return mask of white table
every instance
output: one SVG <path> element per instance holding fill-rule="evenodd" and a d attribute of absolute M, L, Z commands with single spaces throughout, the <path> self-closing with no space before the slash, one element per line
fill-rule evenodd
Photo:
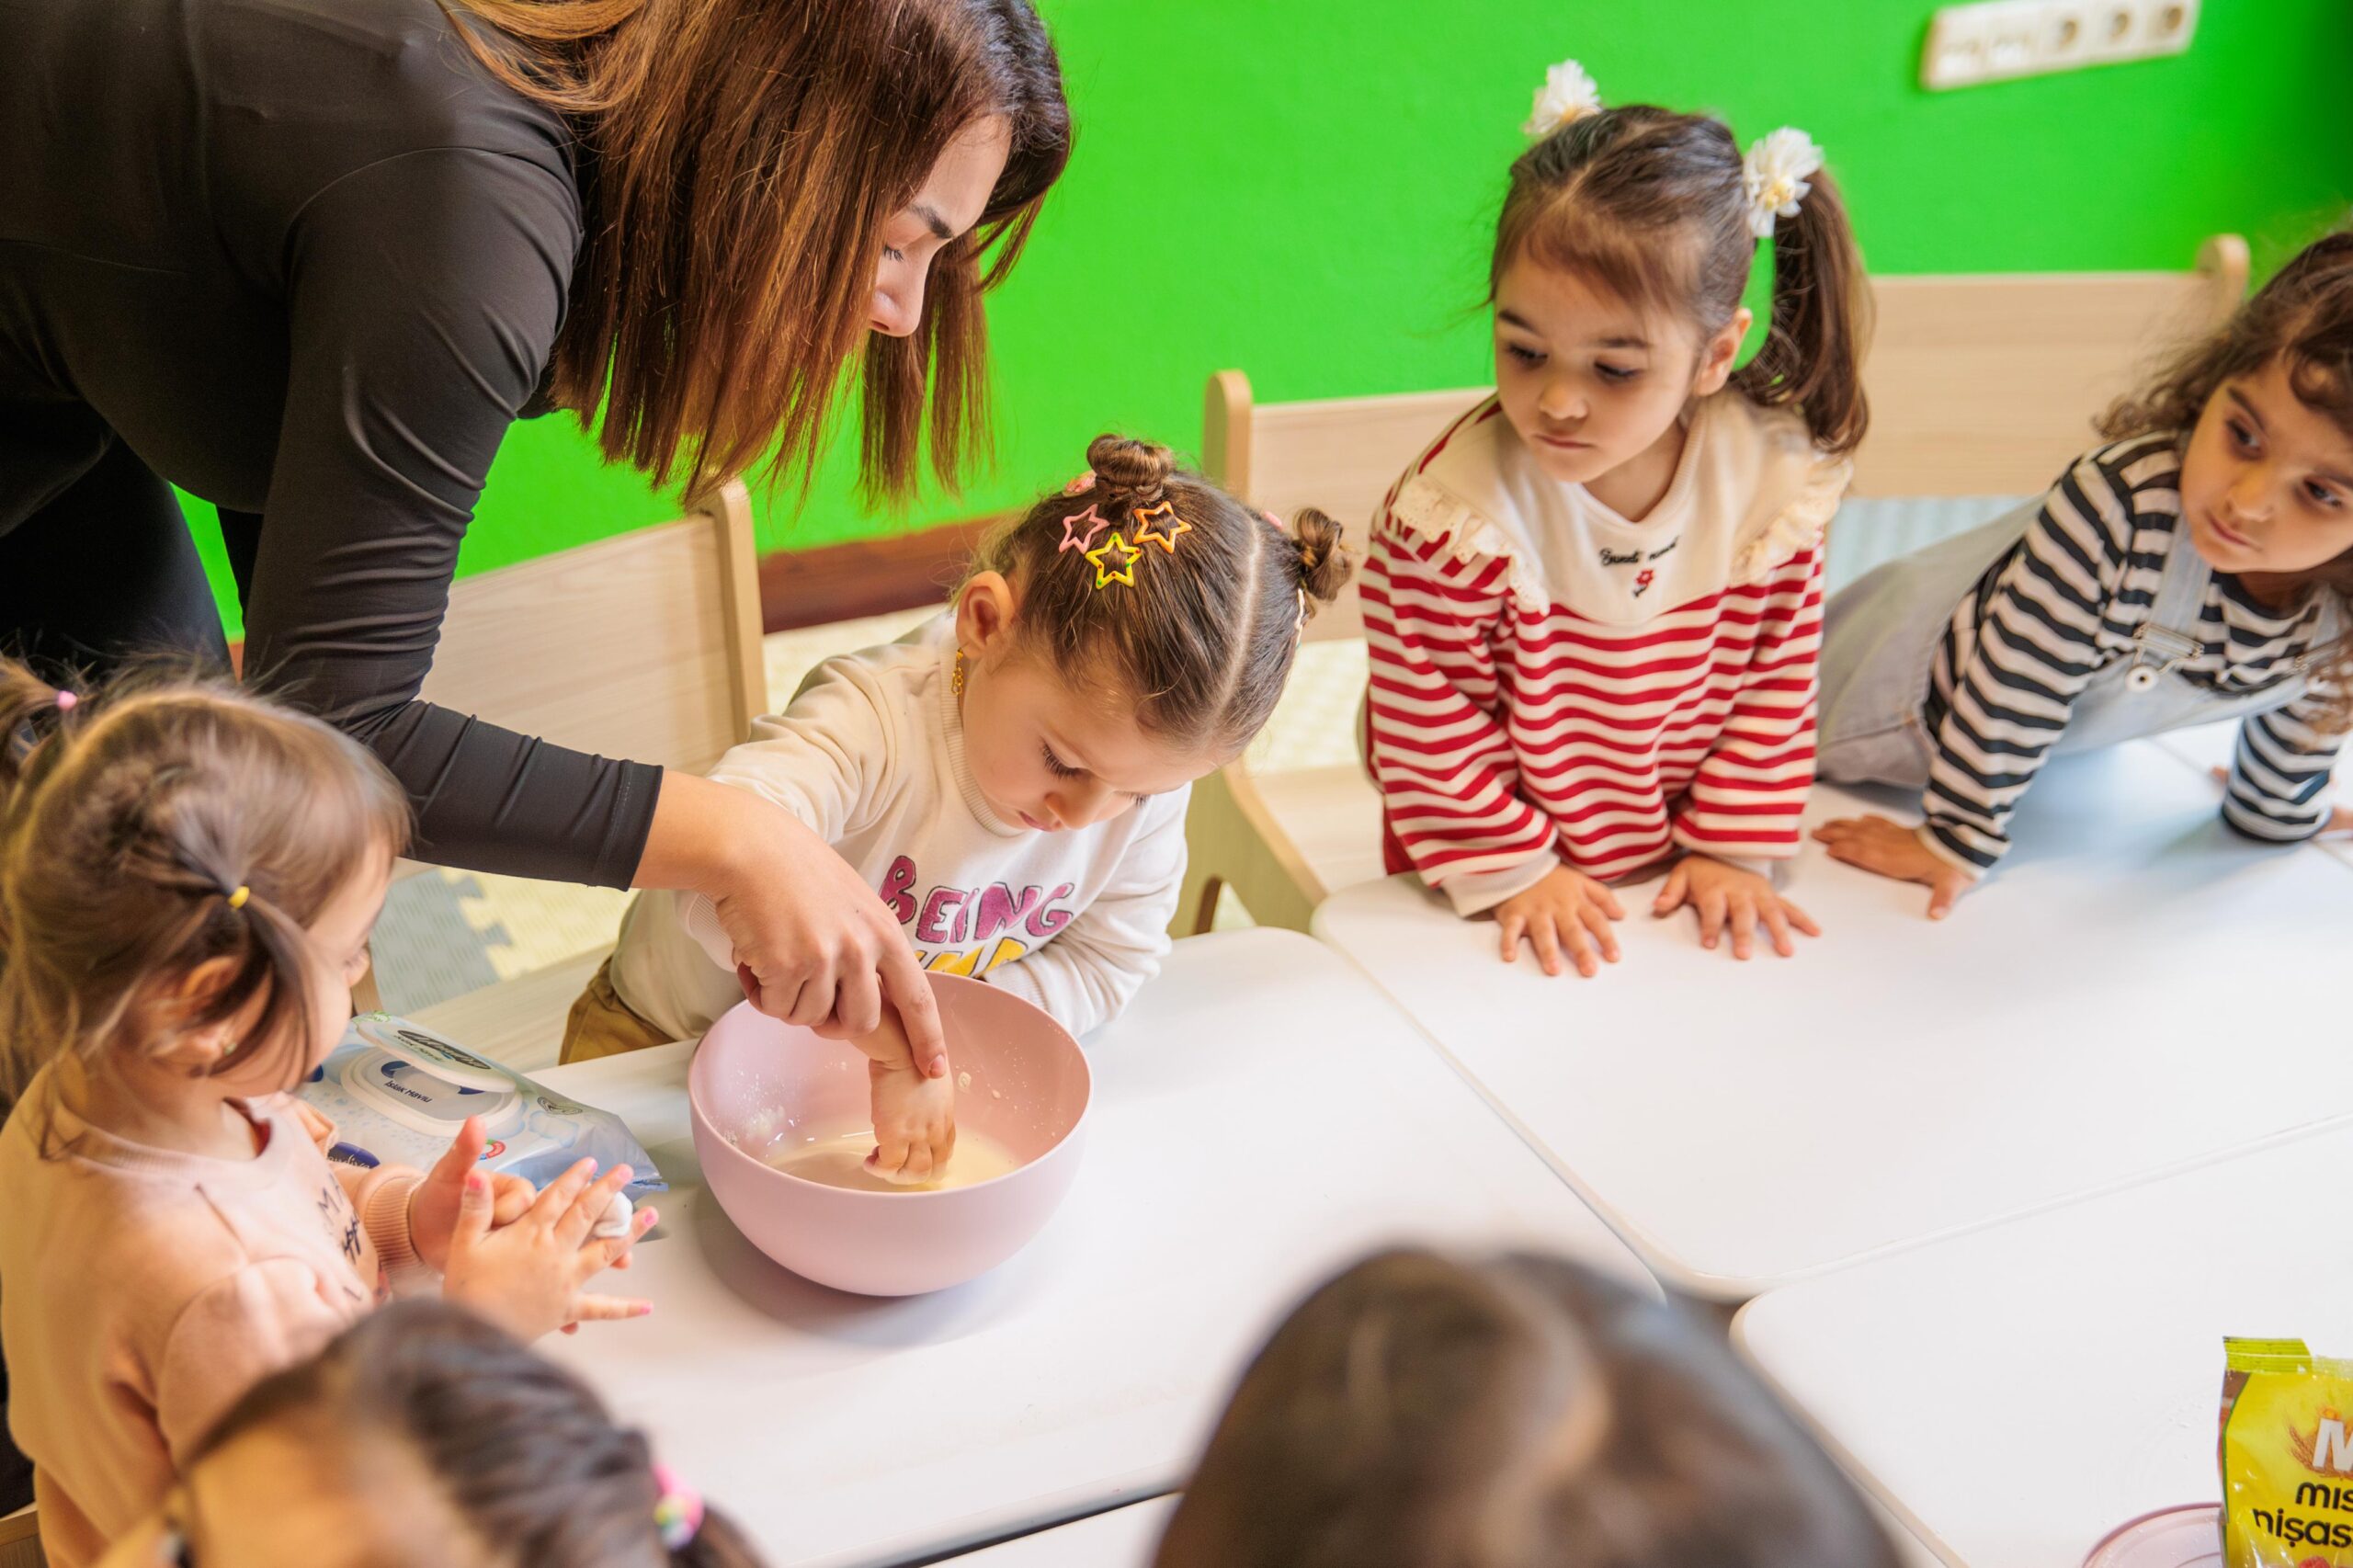
<path fill-rule="evenodd" d="M 1038 1528 L 1176 1486 L 1245 1357 L 1307 1287 L 1380 1242 L 1419 1237 L 1471 1247 L 1518 1242 L 1572 1253 L 1627 1278 L 1646 1278 L 1638 1262 L 1341 958 L 1291 932 L 1251 931 L 1183 942 L 1122 1019 L 1089 1043 L 1097 1089 L 1083 1169 L 1064 1207 L 1028 1251 L 981 1281 L 928 1298 L 885 1301 L 840 1295 L 796 1278 L 752 1250 L 698 1185 L 683 1090 L 688 1047 L 667 1047 L 545 1074 L 549 1085 L 625 1116 L 677 1189 L 660 1201 L 664 1227 L 621 1282 L 655 1303 L 652 1317 L 554 1342 L 676 1465 L 749 1528 L 774 1566 L 889 1563 Z"/>
<path fill-rule="evenodd" d="M 2255 847 L 2220 825 L 2212 781 L 2143 743 L 2052 765 L 2026 801 L 2010 861 L 1940 925 L 1924 920 L 1925 891 L 1836 865 L 1809 842 L 1790 891 L 1828 933 L 1786 961 L 1767 951 L 1744 965 L 1699 949 L 1690 915 L 1652 921 L 1647 888 L 1629 893 L 1622 962 L 1590 982 L 1497 961 L 1494 924 L 1462 921 L 1403 879 L 1340 892 L 1320 909 L 1315 927 L 1395 997 L 1494 1103 L 1667 1279 L 1694 1292 L 1731 1300 L 1886 1251 L 2130 1184 L 2353 1111 L 2353 1059 L 2341 986 L 2353 925 L 2353 867 L 2313 849 Z M 1893 804 L 1821 788 L 1809 820 Z"/>
<path fill-rule="evenodd" d="M 2327 1205 L 2353 1167 L 2353 1131 L 2340 1127 L 2089 1200 L 1893 1256 L 1765 1295 L 1734 1320 L 1734 1344 L 1815 1421 L 1864 1483 L 1949 1562 L 1973 1568 L 2071 1568 L 2108 1529 L 2151 1508 L 2217 1499 L 2216 1425 L 2224 1335 L 2303 1337 L 2322 1355 L 2353 1351 L 2353 1255 L 2343 1246 Z"/>
<path fill-rule="evenodd" d="M 1169 1516 L 1178 1500 L 1174 1494 L 1127 1506 L 949 1559 L 942 1568 L 1149 1568 Z"/>

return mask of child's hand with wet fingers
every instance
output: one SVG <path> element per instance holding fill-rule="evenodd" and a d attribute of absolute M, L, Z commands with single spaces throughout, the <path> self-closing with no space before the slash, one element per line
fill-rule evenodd
<path fill-rule="evenodd" d="M 467 1180 L 482 1158 L 487 1136 L 480 1117 L 468 1117 L 447 1151 L 412 1192 L 409 1207 L 411 1241 L 421 1261 L 438 1273 L 448 1268 L 450 1242 L 458 1221 Z M 493 1231 L 519 1220 L 539 1198 L 538 1189 L 526 1178 L 507 1173 L 485 1173 L 491 1185 Z"/>
<path fill-rule="evenodd" d="M 586 1282 L 608 1267 L 625 1267 L 631 1247 L 659 1219 L 654 1209 L 637 1210 L 623 1234 L 601 1237 L 596 1233 L 633 1175 L 628 1165 L 616 1165 L 597 1177 L 593 1161 L 583 1159 L 549 1184 L 519 1217 L 493 1230 L 494 1203 L 490 1177 L 477 1170 L 467 1175 L 444 1271 L 444 1297 L 461 1302 L 528 1341 L 552 1330 L 574 1332 L 580 1323 L 642 1316 L 652 1309 L 642 1301 L 587 1292 Z"/>
<path fill-rule="evenodd" d="M 936 1178 L 952 1154 L 955 1143 L 956 1084 L 944 1057 L 928 1068 L 917 1065 L 912 1047 L 892 1007 L 884 1006 L 881 1028 L 856 1041 L 860 1051 L 869 1057 L 870 1107 L 877 1146 L 866 1162 L 870 1173 L 893 1183 L 916 1184 Z"/>

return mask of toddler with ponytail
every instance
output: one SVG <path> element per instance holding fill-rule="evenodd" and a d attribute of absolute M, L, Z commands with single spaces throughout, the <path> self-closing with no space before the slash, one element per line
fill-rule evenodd
<path fill-rule="evenodd" d="M 444 1290 L 528 1337 L 587 1318 L 634 1314 L 639 1305 L 580 1293 L 589 1276 L 621 1258 L 652 1215 L 621 1239 L 590 1239 L 627 1167 L 596 1180 L 586 1161 L 536 1195 L 526 1181 L 481 1175 L 482 1128 L 471 1121 L 430 1173 L 330 1164 L 331 1128 L 290 1096 L 337 1042 L 407 822 L 404 796 L 373 756 L 328 726 L 210 681 L 146 671 L 92 695 L 51 688 L 21 665 L 0 659 L 0 1062 L 13 1107 L 0 1136 L 0 1339 L 11 1374 L 9 1426 L 34 1471 L 43 1550 L 54 1568 L 83 1568 L 165 1494 L 193 1444 L 255 1382 L 308 1355 L 385 1299 L 394 1270 L 442 1271 Z"/>
<path fill-rule="evenodd" d="M 1350 570 L 1334 521 L 1303 510 L 1290 528 L 1173 463 L 1167 449 L 1107 435 L 1090 445 L 1087 470 L 984 540 L 950 610 L 899 643 L 835 658 L 817 668 L 787 708 L 720 761 L 711 777 L 782 804 L 826 838 L 890 904 L 926 967 L 1011 989 L 1081 1034 L 1113 1017 L 1159 965 L 1180 891 L 1188 785 L 1237 756 L 1274 710 L 1308 616 L 1339 591 Z M 698 895 L 646 892 L 631 907 L 615 953 L 575 1005 L 564 1050 L 567 1061 L 699 1035 L 754 983 L 737 965 L 711 905 Z M 858 1043 L 870 1060 L 877 1144 L 869 1170 L 892 1181 L 927 1181 L 952 1152 L 956 1081 L 945 1058 L 918 1062 L 885 1008 L 886 1028 Z M 787 1012 L 790 998 L 761 998 L 767 1011 Z"/>
<path fill-rule="evenodd" d="M 1838 194 L 1809 137 L 1784 127 L 1743 151 L 1720 119 L 1643 106 L 1608 108 L 1573 61 L 1552 69 L 1502 206 L 1490 277 L 1497 392 L 1441 433 L 1399 480 L 1376 517 L 1362 592 L 1371 659 L 1367 757 L 1383 795 L 1388 869 L 1416 871 L 1464 916 L 1494 915 L 1506 962 L 1526 940 L 1548 974 L 1617 960 L 1618 885 L 1663 874 L 1653 914 L 1692 908 L 1702 945 L 1746 959 L 1761 934 L 1784 956 L 1813 924 L 1779 892 L 1771 871 L 1793 857 L 1813 771 L 1824 530 L 1868 422 L 1859 375 L 1866 317 L 1861 267 Z M 1752 316 L 1741 303 L 1761 241 L 1772 262 L 1770 317 L 1758 352 L 1735 366 Z"/>

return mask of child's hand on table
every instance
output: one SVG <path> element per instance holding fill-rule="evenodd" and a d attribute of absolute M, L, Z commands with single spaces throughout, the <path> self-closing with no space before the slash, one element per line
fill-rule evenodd
<path fill-rule="evenodd" d="M 1930 919 L 1944 919 L 1959 898 L 1972 886 L 1972 879 L 1923 844 L 1917 831 L 1874 813 L 1822 824 L 1812 835 L 1835 859 L 1888 878 L 1927 885 L 1932 890 L 1927 913 Z"/>
<path fill-rule="evenodd" d="M 487 1141 L 481 1119 L 469 1117 L 449 1148 L 411 1194 L 409 1208 L 410 1238 L 421 1261 L 438 1272 L 447 1269 L 451 1237 L 458 1222 L 467 1178 L 479 1162 Z M 492 1200 L 491 1230 L 500 1229 L 523 1217 L 538 1197 L 538 1190 L 528 1179 L 506 1173 L 486 1174 Z"/>
<path fill-rule="evenodd" d="M 1795 956 L 1792 929 L 1813 937 L 1821 935 L 1820 928 L 1803 910 L 1778 893 L 1768 878 L 1702 854 L 1686 854 L 1670 870 L 1653 908 L 1654 917 L 1664 917 L 1688 903 L 1699 919 L 1702 948 L 1713 951 L 1728 926 L 1731 933 L 1733 957 L 1744 961 L 1751 957 L 1757 923 L 1765 924 L 1774 950 L 1782 957 Z"/>
<path fill-rule="evenodd" d="M 1559 866 L 1532 887 L 1505 901 L 1496 910 L 1503 961 L 1514 963 L 1523 937 L 1534 951 L 1546 975 L 1563 973 L 1563 950 L 1565 947 L 1578 972 L 1586 978 L 1597 974 L 1600 962 L 1617 963 L 1620 952 L 1610 923 L 1624 918 L 1620 905 L 1608 886 L 1566 866 Z"/>
<path fill-rule="evenodd" d="M 884 1006 L 882 1028 L 854 1041 L 870 1059 L 870 1102 L 877 1148 L 866 1162 L 869 1171 L 893 1183 L 912 1184 L 931 1180 L 947 1163 L 954 1149 L 956 1085 L 943 1056 L 930 1074 L 916 1067 L 912 1048 L 893 1008 Z"/>
<path fill-rule="evenodd" d="M 656 1210 L 642 1208 L 634 1213 L 628 1234 L 599 1240 L 593 1234 L 631 1177 L 630 1167 L 618 1165 L 595 1180 L 595 1161 L 583 1159 L 547 1186 L 519 1218 L 494 1232 L 491 1180 L 480 1171 L 467 1175 L 457 1220 L 449 1239 L 443 1290 L 446 1299 L 464 1304 L 528 1342 L 555 1328 L 573 1333 L 581 1322 L 638 1317 L 651 1311 L 650 1302 L 588 1293 L 583 1288 L 597 1272 L 623 1262 L 634 1242 L 658 1221 Z"/>

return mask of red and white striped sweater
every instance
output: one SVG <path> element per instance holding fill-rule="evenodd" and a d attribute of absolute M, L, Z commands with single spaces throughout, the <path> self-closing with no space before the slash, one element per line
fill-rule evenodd
<path fill-rule="evenodd" d="M 1562 860 L 1599 880 L 1620 879 L 1684 848 L 1745 863 L 1791 858 L 1813 768 L 1816 674 L 1821 632 L 1823 529 L 1847 483 L 1850 465 L 1813 448 L 1800 420 L 1727 392 L 1697 405 L 1674 480 L 1647 517 L 1631 524 L 1576 486 L 1543 475 L 1492 398 L 1449 427 L 1400 479 L 1376 518 L 1361 590 L 1372 663 L 1366 745 L 1382 795 L 1389 869 L 1415 869 L 1470 915 L 1525 891 Z"/>

